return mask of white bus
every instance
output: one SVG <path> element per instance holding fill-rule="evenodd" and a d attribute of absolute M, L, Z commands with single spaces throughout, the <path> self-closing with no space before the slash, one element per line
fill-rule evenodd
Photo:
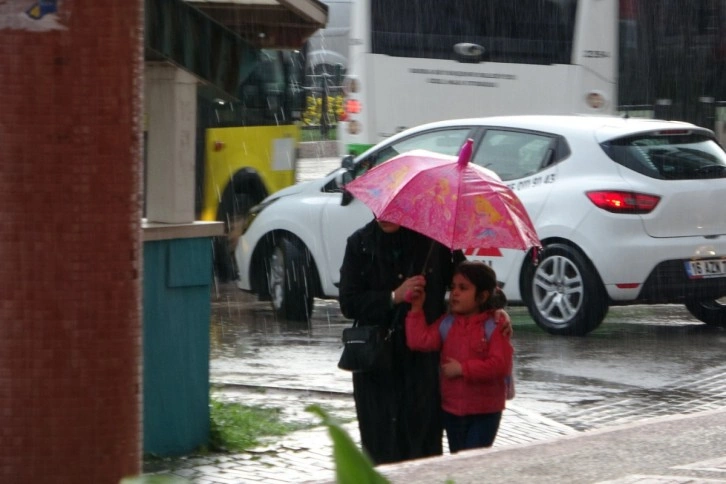
<path fill-rule="evenodd" d="M 345 122 L 339 123 L 338 134 L 342 153 L 359 154 L 373 144 L 405 128 L 435 120 L 505 114 L 613 114 L 626 111 L 638 116 L 653 116 L 690 121 L 715 129 L 724 97 L 724 21 L 726 0 L 356 0 L 352 10 L 348 76 L 345 80 Z"/>

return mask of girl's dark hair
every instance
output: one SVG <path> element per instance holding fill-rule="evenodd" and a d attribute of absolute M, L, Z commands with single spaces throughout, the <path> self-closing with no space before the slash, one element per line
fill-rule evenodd
<path fill-rule="evenodd" d="M 459 263 L 454 274 L 460 274 L 469 280 L 475 286 L 477 294 L 487 290 L 490 296 L 480 307 L 481 310 L 500 309 L 505 307 L 507 303 L 507 299 L 504 293 L 497 285 L 496 273 L 490 266 L 482 262 L 466 260 Z"/>

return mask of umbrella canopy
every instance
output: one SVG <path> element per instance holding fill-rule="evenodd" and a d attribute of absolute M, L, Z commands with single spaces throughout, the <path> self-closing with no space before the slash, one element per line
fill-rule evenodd
<path fill-rule="evenodd" d="M 506 248 L 526 250 L 531 247 L 541 247 L 536 231 L 523 205 L 514 192 L 503 183 L 494 172 L 469 162 L 473 141 L 468 139 L 461 150 L 458 158 L 423 150 L 415 150 L 401 154 L 375 167 L 346 185 L 346 189 L 368 206 L 379 220 L 395 223 L 423 234 L 452 249 L 483 248 Z"/>

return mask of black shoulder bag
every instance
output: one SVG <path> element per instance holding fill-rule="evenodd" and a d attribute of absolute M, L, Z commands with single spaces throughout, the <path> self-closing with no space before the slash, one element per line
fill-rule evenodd
<path fill-rule="evenodd" d="M 344 329 L 342 335 L 342 341 L 344 346 L 342 354 L 338 363 L 338 368 L 356 373 L 377 370 L 385 370 L 391 368 L 392 354 L 392 337 L 393 329 L 383 325 L 359 325 L 357 323 L 352 327 Z"/>
<path fill-rule="evenodd" d="M 394 323 L 402 311 L 408 309 L 401 304 L 396 309 L 392 318 L 387 324 L 365 325 L 360 325 L 357 319 L 352 327 L 344 329 L 342 333 L 343 351 L 337 366 L 341 369 L 357 373 L 373 371 L 382 371 L 391 370 L 393 363 L 393 333 L 395 329 Z"/>

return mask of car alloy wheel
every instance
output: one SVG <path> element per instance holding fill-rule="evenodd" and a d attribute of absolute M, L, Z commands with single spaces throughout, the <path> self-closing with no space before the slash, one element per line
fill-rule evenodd
<path fill-rule="evenodd" d="M 564 335 L 585 335 L 599 326 L 607 313 L 608 305 L 607 296 L 598 276 L 587 259 L 574 247 L 563 244 L 553 244 L 545 247 L 540 256 L 540 262 L 535 266 L 531 263 L 523 273 L 523 295 L 531 316 L 540 327 L 551 334 Z"/>
<path fill-rule="evenodd" d="M 268 264 L 268 272 L 267 277 L 270 297 L 274 309 L 276 313 L 280 312 L 283 306 L 284 296 L 284 287 L 285 257 L 281 247 L 277 246 L 272 251 Z"/>
<path fill-rule="evenodd" d="M 573 318 L 581 306 L 584 292 L 582 276 L 576 265 L 565 257 L 558 256 L 548 258 L 540 264 L 535 271 L 533 290 L 534 303 L 541 314 L 554 324 L 564 324 Z"/>

